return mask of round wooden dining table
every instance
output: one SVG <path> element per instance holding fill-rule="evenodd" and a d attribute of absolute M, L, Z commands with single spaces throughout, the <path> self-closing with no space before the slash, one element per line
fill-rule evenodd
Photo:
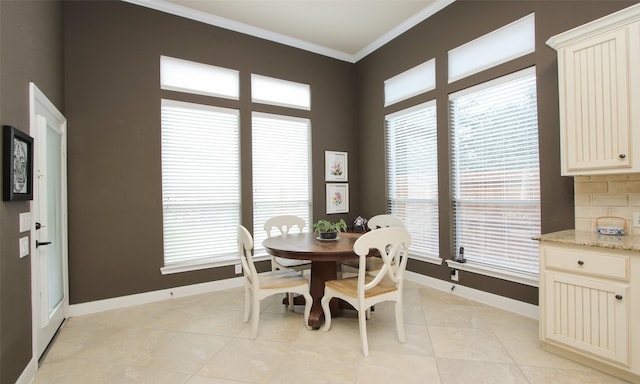
<path fill-rule="evenodd" d="M 353 249 L 354 242 L 362 235 L 358 233 L 344 233 L 340 232 L 337 240 L 320 240 L 312 233 L 289 234 L 265 239 L 262 244 L 268 253 L 274 256 L 291 259 L 311 261 L 311 272 L 310 293 L 313 298 L 313 303 L 309 320 L 309 325 L 315 329 L 319 328 L 323 320 L 324 316 L 320 301 L 324 293 L 325 281 L 337 279 L 337 263 L 344 260 L 358 258 Z M 330 303 L 330 307 L 332 316 L 341 313 L 341 303 L 336 299 Z"/>

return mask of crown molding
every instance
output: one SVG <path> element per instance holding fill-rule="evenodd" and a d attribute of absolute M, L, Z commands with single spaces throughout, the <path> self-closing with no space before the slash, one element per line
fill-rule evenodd
<path fill-rule="evenodd" d="M 162 0 L 122 0 L 122 1 L 196 21 L 271 41 L 343 61 L 354 63 L 360 60 L 395 38 L 439 11 L 456 0 L 437 0 L 412 17 L 391 30 L 357 53 L 352 55 L 347 53 L 297 39 L 270 31 L 203 12 Z"/>

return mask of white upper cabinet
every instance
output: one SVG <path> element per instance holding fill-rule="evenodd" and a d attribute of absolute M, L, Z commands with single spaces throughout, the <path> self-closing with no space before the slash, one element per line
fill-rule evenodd
<path fill-rule="evenodd" d="M 638 4 L 550 38 L 546 44 L 557 50 L 558 60 L 560 123 L 562 154 L 562 175 L 584 175 L 634 173 L 640 172 L 640 4 Z"/>

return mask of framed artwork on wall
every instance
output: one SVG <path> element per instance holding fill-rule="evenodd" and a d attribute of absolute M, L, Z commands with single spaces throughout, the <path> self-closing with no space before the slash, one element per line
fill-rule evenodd
<path fill-rule="evenodd" d="M 326 185 L 326 210 L 327 214 L 345 213 L 349 213 L 349 185 L 345 183 L 331 183 Z"/>
<path fill-rule="evenodd" d="M 348 181 L 348 156 L 347 152 L 325 151 L 325 181 Z"/>
<path fill-rule="evenodd" d="M 33 196 L 33 138 L 12 126 L 5 125 L 3 128 L 3 201 L 32 200 Z"/>

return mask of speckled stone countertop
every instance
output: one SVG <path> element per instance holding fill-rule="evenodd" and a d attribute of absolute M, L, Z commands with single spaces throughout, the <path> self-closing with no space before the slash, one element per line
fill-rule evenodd
<path fill-rule="evenodd" d="M 535 236 L 534 235 L 533 240 L 583 246 L 607 248 L 624 250 L 640 252 L 640 235 L 624 235 L 620 236 L 608 235 L 604 235 L 592 232 L 569 230 L 564 230 L 557 232 Z"/>

